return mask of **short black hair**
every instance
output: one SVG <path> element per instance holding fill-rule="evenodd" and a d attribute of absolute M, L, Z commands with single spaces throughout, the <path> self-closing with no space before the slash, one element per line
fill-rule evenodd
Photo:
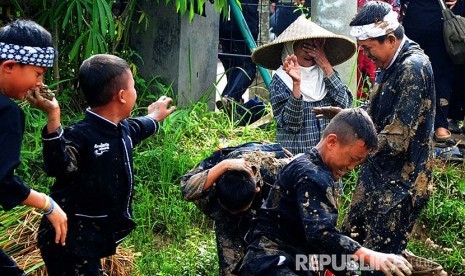
<path fill-rule="evenodd" d="M 371 119 L 365 110 L 361 108 L 347 108 L 338 113 L 330 122 L 323 132 L 323 139 L 330 134 L 336 134 L 340 142 L 345 145 L 355 142 L 357 140 L 361 140 L 365 142 L 365 146 L 368 151 L 375 151 L 378 146 L 378 141 L 376 129 Z"/>
<path fill-rule="evenodd" d="M 83 62 L 79 69 L 79 84 L 80 88 L 83 93 L 87 103 L 91 107 L 102 106 L 110 102 L 115 94 L 121 89 L 125 89 L 127 79 L 122 76 L 130 69 L 128 63 L 123 59 L 113 55 L 105 54 L 98 54 L 92 56 Z"/>
<path fill-rule="evenodd" d="M 13 44 L 21 46 L 40 47 L 42 48 L 53 47 L 53 42 L 51 34 L 44 28 L 34 21 L 18 19 L 0 28 L 0 42 L 8 44 Z M 4 61 L 7 59 L 2 59 L 0 62 Z"/>
<path fill-rule="evenodd" d="M 218 200 L 223 208 L 227 211 L 231 213 L 236 213 L 242 211 L 247 208 L 251 204 L 255 197 L 256 191 L 256 184 L 255 180 L 250 173 L 244 171 L 232 170 L 224 173 L 220 177 L 216 182 L 216 191 Z"/>
<path fill-rule="evenodd" d="M 351 26 L 359 26 L 366 25 L 378 22 L 383 20 L 384 16 L 388 14 L 392 9 L 391 5 L 385 2 L 379 1 L 369 1 L 361 7 L 349 24 Z M 404 29 L 402 25 L 398 25 L 400 26 L 393 32 L 394 36 L 398 39 L 402 39 L 404 36 Z M 383 43 L 387 37 L 387 34 L 382 36 L 373 38 L 373 39 L 377 40 L 381 43 Z"/>

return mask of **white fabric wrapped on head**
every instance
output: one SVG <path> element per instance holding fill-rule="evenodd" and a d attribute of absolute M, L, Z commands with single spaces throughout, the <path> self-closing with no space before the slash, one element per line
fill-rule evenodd
<path fill-rule="evenodd" d="M 383 20 L 378 22 L 360 26 L 351 26 L 350 35 L 354 36 L 358 40 L 364 40 L 379 37 L 387 34 L 392 32 L 397 29 L 400 25 L 398 18 L 398 14 L 391 9 L 389 13 L 384 16 Z"/>

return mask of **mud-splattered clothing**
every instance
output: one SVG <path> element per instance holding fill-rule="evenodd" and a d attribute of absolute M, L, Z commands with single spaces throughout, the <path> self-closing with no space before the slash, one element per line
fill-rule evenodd
<path fill-rule="evenodd" d="M 199 209 L 215 221 L 215 231 L 216 237 L 220 271 L 220 275 L 232 275 L 238 263 L 244 255 L 245 247 L 244 236 L 249 229 L 251 221 L 254 216 L 268 194 L 270 186 L 275 182 L 278 171 L 291 160 L 279 149 L 283 150 L 279 144 L 263 145 L 255 143 L 249 143 L 242 146 L 235 147 L 230 153 L 226 148 L 226 154 L 215 155 L 205 160 L 198 166 L 183 176 L 181 183 L 182 193 L 185 200 L 192 201 L 197 205 Z M 203 187 L 205 183 L 209 169 L 224 159 L 231 159 L 233 158 L 243 158 L 249 162 L 258 169 L 256 177 L 258 184 L 261 188 L 259 194 L 257 194 L 248 212 L 236 215 L 233 215 L 221 208 L 218 202 L 214 185 L 209 189 L 203 192 Z"/>
<path fill-rule="evenodd" d="M 329 168 L 324 164 L 318 151 L 313 148 L 305 154 L 297 157 L 278 174 L 278 178 L 265 203 L 260 210 L 256 221 L 250 231 L 247 241 L 251 242 L 247 250 L 241 271 L 254 275 L 269 275 L 273 273 L 285 274 L 284 271 L 307 275 L 305 271 L 296 271 L 295 254 L 331 254 L 338 257 L 344 254 L 352 254 L 361 247 L 357 242 L 346 236 L 342 235 L 336 227 L 338 214 L 337 205 L 337 187 Z"/>
<path fill-rule="evenodd" d="M 54 245 L 54 231 L 47 219 L 43 219 L 39 231 L 39 245 L 44 252 L 53 246 L 55 251 L 82 257 L 100 258 L 114 254 L 117 246 L 132 230 L 135 226 L 132 217 L 131 205 L 133 194 L 134 177 L 133 164 L 133 147 L 142 140 L 149 137 L 157 131 L 159 123 L 147 116 L 124 120 L 117 124 L 111 122 L 87 109 L 84 119 L 72 125 L 63 131 L 61 127 L 57 132 L 47 134 L 45 128 L 42 134 L 45 170 L 48 175 L 55 177 L 56 181 L 51 189 L 51 196 L 68 215 L 68 233 L 65 247 Z"/>
<path fill-rule="evenodd" d="M 415 42 L 407 39 L 393 64 L 388 68 L 377 73 L 376 80 L 373 90 L 371 101 L 368 106 L 368 111 L 378 132 L 379 150 L 361 166 L 358 178 L 357 186 L 352 198 L 351 206 L 343 229 L 364 246 L 376 251 L 391 253 L 399 253 L 406 247 L 407 239 L 420 212 L 427 202 L 432 186 L 431 150 L 435 108 L 435 92 L 432 68 L 428 58 Z"/>
<path fill-rule="evenodd" d="M 294 154 L 303 153 L 317 144 L 320 140 L 322 132 L 329 123 L 329 119 L 317 119 L 315 114 L 311 112 L 313 107 L 330 106 L 337 106 L 343 108 L 347 108 L 351 106 L 353 101 L 353 97 L 350 91 L 340 78 L 338 73 L 334 72 L 330 77 L 325 77 L 324 81 L 327 92 L 326 96 L 322 100 L 314 102 L 306 101 L 293 97 L 292 92 L 278 75 L 274 75 L 270 86 L 271 100 L 274 118 L 277 122 L 277 128 L 276 141 Z"/>

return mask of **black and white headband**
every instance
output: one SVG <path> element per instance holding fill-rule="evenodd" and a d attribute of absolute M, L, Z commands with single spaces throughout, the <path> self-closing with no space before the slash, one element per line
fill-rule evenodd
<path fill-rule="evenodd" d="M 52 67 L 55 55 L 55 49 L 52 47 L 43 48 L 39 47 L 23 46 L 12 44 L 8 44 L 0 41 L 0 60 L 14 60 L 22 64 L 26 64 L 31 65 L 43 67 Z"/>

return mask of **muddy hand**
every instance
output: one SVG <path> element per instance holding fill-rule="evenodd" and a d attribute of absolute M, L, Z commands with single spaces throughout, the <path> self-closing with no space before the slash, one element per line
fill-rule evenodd
<path fill-rule="evenodd" d="M 385 275 L 399 276 L 407 276 L 412 274 L 413 269 L 411 265 L 406 259 L 401 256 L 392 254 L 385 254 L 386 258 L 383 262 L 379 270 L 384 271 Z"/>
<path fill-rule="evenodd" d="M 148 115 L 158 122 L 160 122 L 164 120 L 170 114 L 175 111 L 176 107 L 174 106 L 170 106 L 173 102 L 172 98 L 165 96 L 161 96 L 157 101 L 153 103 L 148 106 Z"/>
<path fill-rule="evenodd" d="M 48 90 L 41 91 L 42 89 L 38 87 L 36 89 L 32 90 L 29 91 L 26 97 L 26 100 L 32 105 L 48 113 L 51 111 L 59 108 L 59 104 L 58 103 L 54 96 L 53 92 Z M 48 93 L 52 93 L 50 94 L 46 94 Z"/>
<path fill-rule="evenodd" d="M 331 106 L 325 106 L 323 107 L 314 107 L 312 110 L 313 113 L 316 114 L 316 118 L 320 119 L 324 118 L 329 119 L 331 119 L 339 113 L 342 109 L 343 108 Z"/>
<path fill-rule="evenodd" d="M 228 170 L 246 171 L 247 172 L 251 175 L 253 176 L 254 174 L 252 167 L 252 166 L 249 162 L 244 159 L 226 159 Z"/>

